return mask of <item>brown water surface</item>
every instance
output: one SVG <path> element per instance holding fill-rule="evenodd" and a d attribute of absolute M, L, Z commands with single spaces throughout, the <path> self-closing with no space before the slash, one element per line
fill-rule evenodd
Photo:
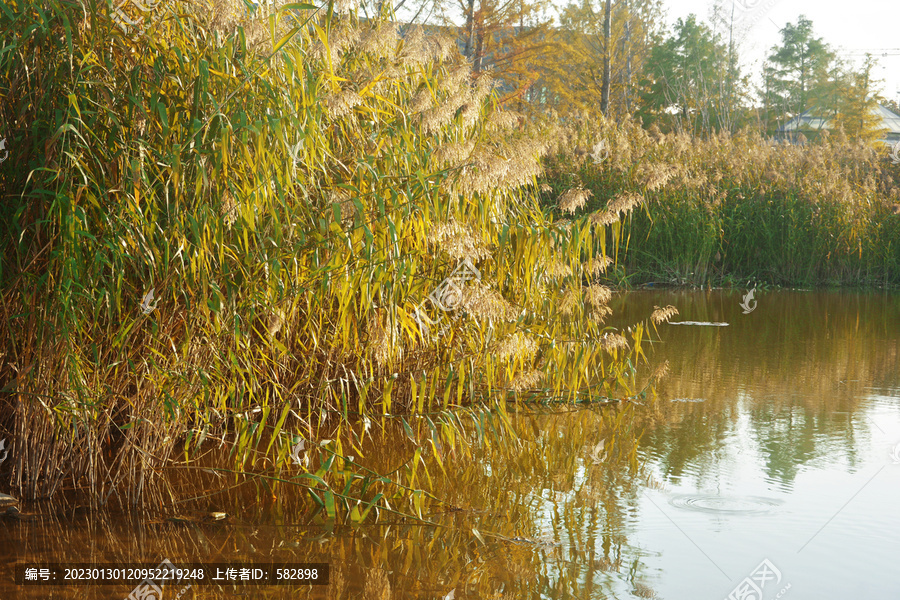
<path fill-rule="evenodd" d="M 655 306 L 676 305 L 676 320 L 729 325 L 660 325 L 646 354 L 654 364 L 668 359 L 671 371 L 656 402 L 618 407 L 530 406 L 503 426 L 503 418 L 473 411 L 460 417 L 469 441 L 453 454 L 420 441 L 428 457 L 415 473 L 419 482 L 430 479 L 439 502 L 426 503 L 420 521 L 385 512 L 355 527 L 335 526 L 312 514 L 305 490 L 267 480 L 201 470 L 224 459 L 212 454 L 190 468 L 175 466 L 166 473 L 173 504 L 138 514 L 97 512 L 57 502 L 22 505 L 26 518 L 0 518 L 0 598 L 129 598 L 128 586 L 15 586 L 12 577 L 14 563 L 223 563 L 329 563 L 329 586 L 207 585 L 164 589 L 163 598 L 387 598 L 532 598 L 718 600 L 758 587 L 763 598 L 900 598 L 900 510 L 900 296 L 883 293 L 756 291 L 757 308 L 745 315 L 738 292 L 662 290 L 631 293 L 614 298 L 615 327 L 646 318 Z M 355 461 L 381 474 L 409 472 L 417 448 L 397 421 L 375 425 Z M 400 513 L 415 510 L 397 500 Z M 296 473 L 270 473 L 286 480 Z"/>

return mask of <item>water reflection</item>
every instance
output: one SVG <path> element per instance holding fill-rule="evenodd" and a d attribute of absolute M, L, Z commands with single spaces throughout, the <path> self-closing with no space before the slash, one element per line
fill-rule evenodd
<path fill-rule="evenodd" d="M 758 294 L 758 309 L 746 315 L 740 310 L 740 294 L 720 291 L 672 293 L 636 294 L 620 300 L 626 313 L 637 314 L 657 304 L 675 304 L 684 320 L 729 322 L 729 327 L 718 329 L 662 326 L 653 356 L 669 360 L 672 374 L 661 386 L 661 400 L 641 444 L 642 464 L 666 485 L 667 493 L 648 492 L 639 504 L 642 517 L 636 523 L 635 535 L 663 556 L 647 563 L 660 573 L 660 598 L 724 598 L 766 557 L 779 567 L 784 577 L 777 589 L 765 588 L 763 598 L 776 597 L 788 580 L 796 597 L 892 597 L 900 594 L 900 576 L 893 567 L 900 544 L 883 533 L 900 531 L 900 518 L 887 507 L 900 491 L 900 470 L 889 460 L 891 447 L 900 441 L 900 405 L 898 345 L 900 338 L 900 302 L 895 294 L 784 292 Z M 774 504 L 769 510 L 735 514 L 732 508 L 756 505 L 761 497 Z M 671 402 L 683 398 L 704 400 L 700 402 Z M 699 503 L 708 510 L 688 510 Z M 682 498 L 674 507 L 667 499 Z"/>
<path fill-rule="evenodd" d="M 66 506 L 33 505 L 24 507 L 37 521 L 0 519 L 0 598 L 126 598 L 129 588 L 15 588 L 10 585 L 13 560 L 41 561 L 120 562 L 329 562 L 333 570 L 329 587 L 193 587 L 187 598 L 446 598 L 606 598 L 723 599 L 767 561 L 778 572 L 764 570 L 764 598 L 835 598 L 900 597 L 898 496 L 900 467 L 891 456 L 900 441 L 900 382 L 898 354 L 900 303 L 895 295 L 756 291 L 757 307 L 750 315 L 741 312 L 741 293 L 665 291 L 617 297 L 615 327 L 647 318 L 654 306 L 676 305 L 683 321 L 729 323 L 728 327 L 660 326 L 648 355 L 653 362 L 670 361 L 658 402 L 612 408 L 544 408 L 512 416 L 508 431 L 482 414 L 462 421 L 469 436 L 455 454 L 429 455 L 416 474 L 407 472 L 417 448 L 400 424 L 388 422 L 363 441 L 358 463 L 377 472 L 431 479 L 439 503 L 429 503 L 420 521 L 386 513 L 355 527 L 337 527 L 310 513 L 311 503 L 304 490 L 269 480 L 203 470 L 221 459 L 210 454 L 206 463 L 172 469 L 167 478 L 171 499 L 156 514 L 130 515 L 87 512 L 74 496 Z"/>

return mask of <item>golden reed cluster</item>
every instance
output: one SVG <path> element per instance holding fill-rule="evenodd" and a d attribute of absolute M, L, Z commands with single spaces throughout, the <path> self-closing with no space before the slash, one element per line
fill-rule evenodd
<path fill-rule="evenodd" d="M 654 324 L 658 324 L 669 321 L 671 317 L 679 314 L 678 310 L 673 305 L 669 305 L 664 308 L 660 308 L 659 306 L 654 306 L 654 310 L 651 316 L 651 320 Z"/>
<path fill-rule="evenodd" d="M 583 164 L 590 158 L 588 149 L 599 140 L 609 140 L 609 159 L 599 169 L 617 173 L 616 180 L 624 191 L 643 193 L 671 190 L 694 190 L 711 199 L 719 197 L 722 186 L 756 189 L 761 194 L 772 192 L 799 193 L 813 203 L 822 201 L 857 202 L 863 198 L 892 205 L 900 200 L 900 187 L 896 183 L 896 168 L 888 159 L 889 147 L 851 141 L 840 133 L 824 133 L 822 143 L 797 145 L 771 143 L 754 130 L 746 129 L 733 135 L 725 132 L 705 138 L 694 138 L 685 133 L 661 134 L 656 126 L 647 130 L 630 120 L 615 124 L 604 121 L 588 121 L 582 115 L 567 131 L 569 150 L 563 149 L 562 157 L 548 165 L 548 178 L 553 179 L 555 170 L 577 159 Z"/>
<path fill-rule="evenodd" d="M 888 145 L 849 139 L 841 132 L 823 134 L 817 142 L 800 145 L 777 143 L 748 128 L 733 134 L 724 132 L 704 138 L 692 137 L 685 133 L 662 134 L 657 127 L 646 129 L 629 119 L 616 123 L 576 116 L 565 128 L 565 145 L 545 159 L 546 175 L 541 190 L 544 206 L 553 206 L 552 190 L 567 190 L 554 202 L 559 214 L 576 219 L 585 214 L 601 228 L 628 220 L 625 228 L 612 227 L 615 249 L 628 252 L 627 265 L 632 274 L 641 271 L 641 277 L 700 283 L 711 277 L 725 279 L 763 276 L 771 282 L 785 284 L 814 284 L 897 285 L 900 272 L 897 238 L 900 228 L 900 164 L 892 159 Z M 601 147 L 603 160 L 598 162 L 592 149 Z"/>
<path fill-rule="evenodd" d="M 463 260 L 468 259 L 474 261 L 479 261 L 491 256 L 491 246 L 471 233 L 472 229 L 465 227 L 454 219 L 446 222 L 437 222 L 432 225 L 427 235 L 428 242 L 436 249 L 441 249 L 454 259 Z"/>
<path fill-rule="evenodd" d="M 28 241 L 10 248 L 21 271 L 5 279 L 6 315 L 23 315 L 23 332 L 0 334 L 0 348 L 29 347 L 5 373 L 20 372 L 18 393 L 57 401 L 54 418 L 35 402 L 0 419 L 14 424 L 16 453 L 25 456 L 12 474 L 32 496 L 52 494 L 67 479 L 89 478 L 93 499 L 124 489 L 123 499 L 135 505 L 174 453 L 200 451 L 204 439 L 233 433 L 235 473 L 259 458 L 283 467 L 292 446 L 288 428 L 316 440 L 326 425 L 350 425 L 348 416 L 435 412 L 450 405 L 507 403 L 509 389 L 572 399 L 591 394 L 599 372 L 623 374 L 636 362 L 608 356 L 630 347 L 623 334 L 604 334 L 610 291 L 591 282 L 611 265 L 583 217 L 561 228 L 538 201 L 543 159 L 567 145 L 561 124 L 528 120 L 500 108 L 489 73 L 474 77 L 451 41 L 415 29 L 401 41 L 391 25 L 359 25 L 351 2 L 324 3 L 338 13 L 292 7 L 280 0 L 246 12 L 242 0 L 217 0 L 209 6 L 179 3 L 187 19 L 162 21 L 168 40 L 149 39 L 140 53 L 95 28 L 88 39 L 73 39 L 77 56 L 99 45 L 111 49 L 108 74 L 92 79 L 90 62 L 52 71 L 74 55 L 65 40 L 13 35 L 22 50 L 3 54 L 0 63 L 20 73 L 35 65 L 50 78 L 23 79 L 6 106 L 20 106 L 34 141 L 43 141 L 46 111 L 28 98 L 76 89 L 85 104 L 102 105 L 110 96 L 130 100 L 80 114 L 74 135 L 50 143 L 47 161 L 60 163 L 18 183 L 33 191 L 62 183 L 60 198 L 114 193 L 116 203 L 79 202 L 79 232 L 70 229 L 72 203 L 46 203 L 21 195 Z M 480 274 L 455 289 L 458 310 L 423 309 L 453 261 L 477 261 Z M 627 136 L 608 135 L 608 148 L 591 139 L 592 159 L 617 171 L 640 144 Z M 350 491 L 326 509 L 352 520 L 346 498 L 390 497 L 396 511 L 394 480 L 373 482 L 366 490 L 355 477 Z M 322 495 L 346 475 L 339 459 L 310 492 Z M 593 199 L 585 186 L 562 199 L 568 211 L 586 210 Z M 626 214 L 641 201 L 639 192 L 612 198 L 610 214 Z M 139 308 L 149 288 L 158 293 L 151 315 Z M 103 144 L 86 143 L 91 130 L 111 133 Z M 109 435 L 117 415 L 128 415 L 131 424 Z M 371 594 L 383 595 L 382 576 L 372 574 Z M 434 326 L 420 318 L 423 311 L 447 323 Z M 72 302 L 57 289 L 85 290 Z M 109 18 L 92 4 L 86 19 Z M 64 8 L 52 3 L 47 9 L 62 20 Z M 26 14 L 33 6 L 12 4 L 10 10 Z M 94 352 L 76 341 L 96 340 Z M 99 242 L 83 252 L 90 235 Z"/>

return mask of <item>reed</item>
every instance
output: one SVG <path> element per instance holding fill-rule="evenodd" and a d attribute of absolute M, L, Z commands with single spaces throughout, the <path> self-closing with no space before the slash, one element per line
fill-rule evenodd
<path fill-rule="evenodd" d="M 561 188 L 579 186 L 592 195 L 582 210 L 595 212 L 629 194 L 643 197 L 642 209 L 629 214 L 622 232 L 611 226 L 608 235 L 613 257 L 628 250 L 615 269 L 619 281 L 661 280 L 689 284 L 759 281 L 779 285 L 827 285 L 894 286 L 900 284 L 900 168 L 889 156 L 889 148 L 850 141 L 840 131 L 803 146 L 772 143 L 751 130 L 701 139 L 644 129 L 630 120 L 622 124 L 578 122 L 573 123 L 568 152 L 546 159 L 548 178 L 542 182 L 553 191 L 543 197 L 543 206 L 563 214 L 565 207 L 556 204 L 554 193 Z M 598 138 L 607 143 L 597 161 L 589 150 Z M 569 166 L 575 161 L 579 166 L 574 174 Z"/>
<path fill-rule="evenodd" d="M 361 471 L 349 457 L 370 425 L 400 415 L 425 417 L 463 406 L 490 407 L 504 423 L 509 409 L 528 399 L 603 401 L 634 395 L 644 324 L 623 335 L 604 327 L 608 295 L 594 283 L 612 261 L 602 249 L 607 227 L 621 228 L 614 218 L 559 220 L 541 210 L 537 185 L 542 156 L 558 151 L 566 133 L 551 121 L 528 123 L 498 106 L 488 76 L 474 80 L 451 42 L 413 31 L 401 39 L 388 21 L 361 23 L 347 4 L 275 4 L 246 15 L 241 5 L 164 2 L 142 17 L 145 32 L 125 34 L 98 3 L 11 1 L 0 15 L 7 47 L 0 57 L 0 126 L 11 142 L 10 159 L 0 165 L 3 228 L 0 435 L 11 441 L 2 479 L 28 497 L 53 496 L 63 485 L 86 490 L 101 504 L 112 498 L 133 506 L 163 499 L 158 484 L 164 469 L 192 457 L 211 440 L 230 445 L 233 464 L 221 468 L 237 477 L 266 470 L 270 485 L 301 485 L 330 519 L 361 521 L 372 508 L 420 514 L 426 497 L 414 467 L 406 480 Z M 453 418 L 444 416 L 423 444 L 454 447 L 459 437 Z M 302 440 L 312 457 L 299 476 L 284 476 Z M 626 198 L 614 214 L 627 213 L 632 202 Z"/>

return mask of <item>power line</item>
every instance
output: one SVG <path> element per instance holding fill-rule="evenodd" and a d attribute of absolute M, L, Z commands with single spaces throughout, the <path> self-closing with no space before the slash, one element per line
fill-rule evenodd
<path fill-rule="evenodd" d="M 900 55 L 900 48 L 863 48 L 859 49 L 838 49 L 841 53 L 849 55 L 863 55 L 870 54 L 874 56 L 887 56 Z"/>

